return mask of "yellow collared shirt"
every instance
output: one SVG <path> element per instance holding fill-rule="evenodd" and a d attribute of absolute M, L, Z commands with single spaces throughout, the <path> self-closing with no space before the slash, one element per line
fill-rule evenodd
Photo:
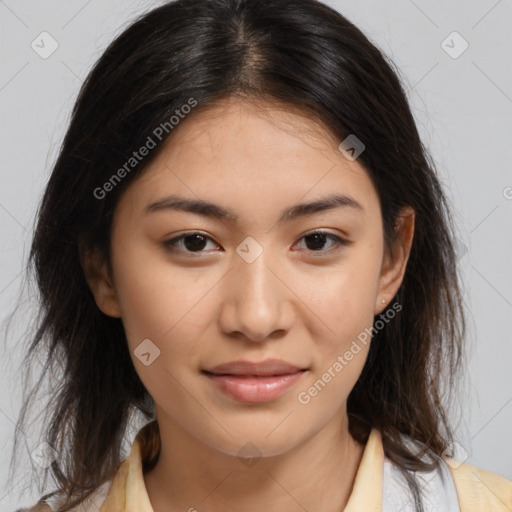
<path fill-rule="evenodd" d="M 425 512 L 512 512 L 512 482 L 498 475 L 452 459 L 441 459 L 441 470 L 416 474 L 424 482 Z M 384 454 L 380 430 L 373 428 L 369 436 L 356 476 L 353 488 L 344 512 L 414 512 L 414 504 L 403 477 L 394 465 Z M 140 430 L 133 442 L 130 453 L 120 466 L 114 478 L 101 486 L 83 503 L 72 512 L 154 512 L 144 483 L 142 463 L 145 453 Z M 54 512 L 60 504 L 60 495 L 55 495 L 45 501 Z M 30 509 L 20 509 L 16 512 L 30 512 Z"/>

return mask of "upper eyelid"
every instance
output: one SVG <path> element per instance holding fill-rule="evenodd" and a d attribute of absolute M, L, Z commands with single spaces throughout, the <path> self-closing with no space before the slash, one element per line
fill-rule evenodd
<path fill-rule="evenodd" d="M 317 234 L 322 234 L 330 236 L 337 237 L 341 239 L 348 239 L 347 235 L 333 233 L 321 228 L 317 228 L 319 229 L 314 229 L 303 234 L 298 237 L 298 240 L 306 236 Z M 185 237 L 195 235 L 200 235 L 213 241 L 216 240 L 211 236 L 201 231 L 193 230 L 191 231 L 187 231 L 180 234 L 176 235 L 170 238 L 165 241 L 173 241 Z"/>
<path fill-rule="evenodd" d="M 318 234 L 322 234 L 332 238 L 339 244 L 348 245 L 352 243 L 346 236 L 333 233 L 321 228 L 317 228 L 307 232 L 299 236 L 297 240 L 300 240 L 307 236 Z M 174 247 L 176 243 L 186 237 L 196 235 L 200 235 L 209 240 L 219 245 L 211 236 L 204 233 L 198 230 L 194 231 L 185 232 L 164 241 L 163 243 L 168 246 Z M 194 254 L 194 251 L 182 251 L 186 253 Z M 321 253 L 330 251 L 310 251 Z M 197 251 L 196 254 L 199 254 L 207 251 Z"/>

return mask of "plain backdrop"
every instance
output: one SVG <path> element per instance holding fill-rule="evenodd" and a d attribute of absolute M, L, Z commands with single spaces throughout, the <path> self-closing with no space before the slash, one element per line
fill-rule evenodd
<path fill-rule="evenodd" d="M 466 392 L 460 395 L 463 417 L 455 429 L 460 447 L 467 452 L 468 462 L 512 480 L 512 270 L 512 67 L 512 3 L 506 0 L 440 1 L 402 0 L 392 1 L 370 0 L 328 2 L 361 28 L 399 67 L 424 143 L 431 151 L 451 202 L 458 231 L 459 260 L 469 321 L 467 341 L 470 354 Z M 0 2 L 1 65 L 0 69 L 1 149 L 0 200 L 1 251 L 0 256 L 0 320 L 5 319 L 15 305 L 32 233 L 35 211 L 60 146 L 78 89 L 91 67 L 108 44 L 133 18 L 161 2 L 127 0 L 68 0 L 64 1 L 6 0 Z M 20 317 L 8 334 L 0 368 L 0 511 L 8 511 L 37 501 L 39 489 L 28 490 L 20 504 L 17 493 L 30 482 L 31 453 L 44 436 L 35 419 L 33 432 L 18 432 L 25 453 L 13 487 L 5 487 L 17 417 L 21 402 L 21 389 L 17 365 L 22 358 L 19 336 L 29 318 Z M 40 39 L 45 38 L 45 52 L 58 45 L 50 56 L 42 55 Z"/>

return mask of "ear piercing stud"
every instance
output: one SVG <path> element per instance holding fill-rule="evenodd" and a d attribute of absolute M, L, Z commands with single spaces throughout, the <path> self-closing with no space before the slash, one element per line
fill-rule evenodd
<path fill-rule="evenodd" d="M 384 299 L 382 299 L 382 303 L 385 303 L 387 301 Z"/>

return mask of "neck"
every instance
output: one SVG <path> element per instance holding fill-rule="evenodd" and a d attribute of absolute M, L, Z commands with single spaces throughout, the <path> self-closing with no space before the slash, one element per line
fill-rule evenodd
<path fill-rule="evenodd" d="M 322 510 L 326 512 L 340 512 L 345 508 L 351 493 L 364 448 L 350 436 L 347 417 L 336 416 L 323 429 L 285 453 L 276 456 L 256 458 L 244 464 L 239 457 L 224 453 L 192 437 L 166 415 L 159 419 L 161 449 L 158 461 L 151 471 L 144 474 L 145 484 L 154 512 L 171 512 L 196 509 L 214 512 L 242 510 L 246 512 L 255 512 L 270 507 L 281 512 L 295 512 L 301 508 L 307 510 Z"/>

